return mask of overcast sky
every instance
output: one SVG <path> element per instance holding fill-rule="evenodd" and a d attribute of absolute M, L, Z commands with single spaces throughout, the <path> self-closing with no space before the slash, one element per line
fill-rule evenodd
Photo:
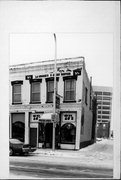
<path fill-rule="evenodd" d="M 38 32 L 19 32 L 10 34 L 10 64 L 19 64 L 23 63 L 34 62 L 44 60 L 54 59 L 54 41 L 53 32 L 57 33 L 56 34 L 57 40 L 57 59 L 62 58 L 84 56 L 85 58 L 86 69 L 89 77 L 92 76 L 93 85 L 109 86 L 113 86 L 113 29 L 113 25 L 114 21 L 113 16 L 114 11 L 112 2 L 103 2 L 105 1 L 98 2 L 92 1 L 94 2 L 78 3 L 70 2 L 69 4 L 65 3 L 56 3 L 40 4 L 40 6 L 34 6 L 37 7 L 33 10 L 30 2 L 30 8 L 28 5 L 27 12 L 23 8 L 23 15 L 25 12 L 25 17 L 31 18 L 31 23 L 34 22 L 33 26 L 35 25 L 35 21 L 40 31 Z"/>

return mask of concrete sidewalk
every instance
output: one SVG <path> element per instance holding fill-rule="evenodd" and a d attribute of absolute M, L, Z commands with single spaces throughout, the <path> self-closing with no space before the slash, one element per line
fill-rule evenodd
<path fill-rule="evenodd" d="M 70 160 L 70 167 L 71 165 L 80 166 L 78 165 L 83 166 L 87 168 L 90 167 L 100 168 L 111 169 L 113 170 L 113 142 L 109 140 L 104 140 L 104 141 L 96 143 L 86 147 L 79 150 L 64 150 L 58 149 L 54 151 L 51 149 L 38 149 L 34 152 L 32 153 L 31 160 L 38 161 L 36 160 L 40 161 L 41 159 L 41 157 L 51 157 L 45 160 L 47 161 L 44 162 L 58 164 L 59 162 L 60 160 L 62 164 L 62 161 L 66 162 L 67 161 L 69 162 Z M 22 177 L 21 175 L 10 174 L 9 180 L 10 179 L 31 179 L 31 177 L 26 176 Z M 38 179 L 40 178 L 36 178 L 34 179 Z M 52 156 L 52 161 L 51 159 Z M 58 163 L 57 162 L 58 160 Z"/>
<path fill-rule="evenodd" d="M 65 150 L 57 149 L 53 151 L 52 149 L 38 149 L 33 153 L 37 156 L 46 156 L 57 157 L 70 158 L 78 160 L 81 160 L 81 164 L 85 166 L 85 165 L 90 166 L 95 166 L 104 168 L 113 168 L 113 149 L 112 142 L 108 141 L 104 141 L 102 142 L 98 142 L 89 146 L 86 147 L 79 150 Z"/>

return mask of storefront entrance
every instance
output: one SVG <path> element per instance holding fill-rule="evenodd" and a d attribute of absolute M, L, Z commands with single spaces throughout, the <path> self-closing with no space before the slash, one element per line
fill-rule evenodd
<path fill-rule="evenodd" d="M 30 143 L 31 145 L 36 147 L 37 145 L 37 128 L 30 128 Z"/>
<path fill-rule="evenodd" d="M 53 123 L 49 122 L 50 123 L 40 123 L 39 126 L 39 140 L 38 138 L 39 142 L 37 143 L 42 144 L 42 148 L 52 148 L 53 134 Z M 59 126 L 60 125 L 56 124 L 55 133 L 55 148 L 59 148 L 60 140 L 60 133 Z"/>

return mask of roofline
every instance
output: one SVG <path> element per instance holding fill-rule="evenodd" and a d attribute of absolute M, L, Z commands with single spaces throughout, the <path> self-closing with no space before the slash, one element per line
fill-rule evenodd
<path fill-rule="evenodd" d="M 22 66 L 27 67 L 33 65 L 31 66 L 35 65 L 36 66 L 38 64 L 43 65 L 47 65 L 49 63 L 50 64 L 54 64 L 54 61 L 56 60 L 52 59 L 51 60 L 47 60 L 34 62 L 27 63 L 17 64 L 11 65 L 8 67 L 12 68 L 13 66 L 13 68 L 17 67 L 21 67 Z M 66 61 L 71 60 L 75 60 L 80 59 L 84 61 L 86 59 L 82 56 L 79 57 L 67 58 L 56 59 L 58 60 L 56 61 L 61 63 L 61 61 L 66 60 L 64 61 L 68 60 Z M 46 64 L 43 64 L 44 63 Z"/>

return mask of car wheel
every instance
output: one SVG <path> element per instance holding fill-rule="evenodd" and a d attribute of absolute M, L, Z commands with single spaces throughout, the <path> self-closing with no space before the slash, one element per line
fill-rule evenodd
<path fill-rule="evenodd" d="M 9 154 L 11 157 L 13 155 L 13 151 L 10 147 Z"/>

